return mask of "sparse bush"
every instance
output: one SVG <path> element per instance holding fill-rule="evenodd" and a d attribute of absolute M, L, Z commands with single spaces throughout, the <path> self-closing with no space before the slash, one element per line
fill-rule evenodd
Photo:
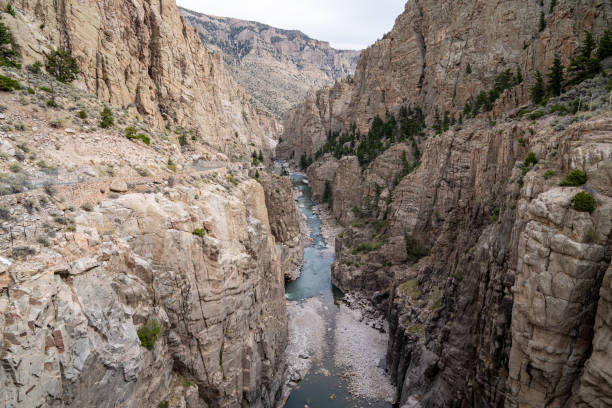
<path fill-rule="evenodd" d="M 196 236 L 202 237 L 206 236 L 207 231 L 203 228 L 198 228 L 193 230 L 192 234 Z"/>
<path fill-rule="evenodd" d="M 167 165 L 168 169 L 169 169 L 174 172 L 176 172 L 177 168 L 176 165 L 171 158 L 168 158 Z"/>
<path fill-rule="evenodd" d="M 235 186 L 239 184 L 238 180 L 235 179 L 232 175 L 228 175 L 226 178 L 231 184 L 235 185 Z"/>
<path fill-rule="evenodd" d="M 59 106 L 55 100 L 53 99 L 49 99 L 46 103 L 46 104 L 48 107 L 57 108 Z"/>
<path fill-rule="evenodd" d="M 130 126 L 125 129 L 125 137 L 131 140 L 140 140 L 147 145 L 151 144 L 150 143 L 150 139 L 148 136 L 141 133 L 139 134 L 136 133 L 136 129 L 134 127 Z"/>
<path fill-rule="evenodd" d="M 40 85 L 39 90 L 45 91 L 43 92 L 51 93 L 53 92 L 52 89 L 46 86 L 41 86 Z"/>
<path fill-rule="evenodd" d="M 573 204 L 573 207 L 576 211 L 592 213 L 595 209 L 595 201 L 594 197 L 590 194 L 585 192 L 579 192 L 574 196 L 572 200 Z"/>
<path fill-rule="evenodd" d="M 143 347 L 151 351 L 154 347 L 155 343 L 162 334 L 162 329 L 157 320 L 153 319 L 148 321 L 146 325 L 139 329 L 137 333 Z"/>
<path fill-rule="evenodd" d="M 45 67 L 47 72 L 61 82 L 65 83 L 69 83 L 75 80 L 76 76 L 79 72 L 78 66 L 76 61 L 67 50 L 61 48 L 53 51 L 46 56 L 46 62 Z"/>
<path fill-rule="evenodd" d="M 598 238 L 598 234 L 597 233 L 593 227 L 589 227 L 585 233 L 583 238 L 583 242 L 588 243 L 593 243 L 597 242 Z"/>
<path fill-rule="evenodd" d="M 28 87 L 27 90 L 28 93 L 33 95 L 34 94 L 36 93 L 34 89 L 32 87 Z"/>
<path fill-rule="evenodd" d="M 538 162 L 537 158 L 534 152 L 529 152 L 523 163 L 525 167 L 528 167 L 536 165 Z"/>
<path fill-rule="evenodd" d="M 87 212 L 89 212 L 93 211 L 93 206 L 92 204 L 88 202 L 89 203 L 83 203 L 85 204 L 81 205 L 81 209 Z"/>
<path fill-rule="evenodd" d="M 18 81 L 9 77 L 2 75 L 0 75 L 0 91 L 10 92 L 14 90 L 18 90 L 22 88 Z"/>
<path fill-rule="evenodd" d="M 532 112 L 529 116 L 529 117 L 531 120 L 535 120 L 539 119 L 545 115 L 545 111 L 543 110 L 538 110 L 534 112 Z"/>
<path fill-rule="evenodd" d="M 63 121 L 60 119 L 55 119 L 57 120 L 53 120 L 49 123 L 51 127 L 56 128 L 61 128 L 63 124 Z"/>
<path fill-rule="evenodd" d="M 112 111 L 107 107 L 104 107 L 104 108 L 101 113 L 101 121 L 99 125 L 102 128 L 109 128 L 113 126 L 114 126 L 114 119 Z"/>
<path fill-rule="evenodd" d="M 587 177 L 586 173 L 579 169 L 575 169 L 570 172 L 563 180 L 560 185 L 565 187 L 570 186 L 579 186 L 584 185 L 587 181 Z"/>
<path fill-rule="evenodd" d="M 169 402 L 166 400 L 160 402 L 158 407 L 161 408 L 169 408 Z"/>
<path fill-rule="evenodd" d="M 366 254 L 370 252 L 378 249 L 383 245 L 382 242 L 376 241 L 377 240 L 374 240 L 370 241 L 364 242 L 356 246 L 352 251 L 353 255 L 355 255 L 359 253 L 366 253 Z"/>
<path fill-rule="evenodd" d="M 42 71 L 42 63 L 38 61 L 35 62 L 35 63 L 28 65 L 27 65 L 26 69 L 31 73 L 36 74 L 40 74 Z"/>
<path fill-rule="evenodd" d="M 87 114 L 84 110 L 80 110 L 77 114 L 77 117 L 83 120 L 85 120 L 87 118 Z"/>
<path fill-rule="evenodd" d="M 15 162 L 9 166 L 9 170 L 14 173 L 18 173 L 22 171 L 21 165 L 19 163 Z"/>
<path fill-rule="evenodd" d="M 12 17 L 16 17 L 16 13 L 14 9 L 10 3 L 6 5 L 6 13 L 10 14 Z"/>

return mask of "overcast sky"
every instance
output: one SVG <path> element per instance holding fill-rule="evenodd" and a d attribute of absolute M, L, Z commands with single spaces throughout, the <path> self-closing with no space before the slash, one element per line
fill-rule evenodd
<path fill-rule="evenodd" d="M 396 17 L 403 11 L 406 0 L 176 0 L 179 6 L 206 14 L 257 21 L 279 28 L 288 29 L 298 29 L 313 38 L 330 42 L 333 47 L 341 49 L 362 49 L 373 43 L 392 28 Z"/>

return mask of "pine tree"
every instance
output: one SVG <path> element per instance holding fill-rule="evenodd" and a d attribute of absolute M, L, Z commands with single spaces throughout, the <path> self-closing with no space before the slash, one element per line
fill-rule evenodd
<path fill-rule="evenodd" d="M 516 72 L 514 82 L 515 80 L 515 85 L 521 84 L 523 81 L 523 76 L 520 68 L 517 67 L 517 71 Z"/>
<path fill-rule="evenodd" d="M 571 84 L 577 84 L 587 79 L 592 78 L 599 72 L 601 71 L 601 66 L 600 61 L 597 57 L 593 57 L 593 52 L 595 49 L 596 44 L 591 32 L 585 31 L 585 38 L 582 45 L 579 50 L 579 54 L 572 59 L 568 71 L 570 77 L 569 82 Z"/>
<path fill-rule="evenodd" d="M 105 107 L 101 113 L 101 118 L 100 127 L 103 128 L 108 128 L 113 126 L 114 124 L 114 118 L 111 110 L 107 107 Z"/>
<path fill-rule="evenodd" d="M 258 157 L 259 162 L 262 162 L 263 164 L 264 158 L 264 157 L 262 152 L 260 149 Z"/>
<path fill-rule="evenodd" d="M 45 67 L 47 72 L 52 75 L 59 81 L 65 83 L 69 83 L 75 80 L 79 70 L 76 60 L 73 58 L 67 50 L 61 48 L 53 51 L 46 56 L 46 65 Z"/>
<path fill-rule="evenodd" d="M 544 11 L 542 10 L 541 12 L 539 24 L 539 31 L 542 32 L 546 27 L 546 23 Z"/>
<path fill-rule="evenodd" d="M 597 53 L 597 58 L 601 61 L 611 56 L 612 56 L 612 30 L 606 30 L 602 36 L 599 42 Z"/>
<path fill-rule="evenodd" d="M 560 56 L 555 56 L 553 64 L 548 74 L 548 91 L 551 95 L 556 96 L 560 95 L 563 87 L 564 73 L 564 68 L 559 57 Z"/>
<path fill-rule="evenodd" d="M 540 72 L 538 70 L 536 73 L 536 82 L 531 89 L 531 97 L 534 104 L 539 105 L 543 100 L 546 94 L 546 90 L 543 78 Z"/>
<path fill-rule="evenodd" d="M 472 69 L 470 63 L 468 63 L 466 67 L 466 74 L 470 74 L 472 73 Z"/>
<path fill-rule="evenodd" d="M 551 0 L 550 9 L 550 13 L 552 14 L 557 2 L 557 0 Z"/>

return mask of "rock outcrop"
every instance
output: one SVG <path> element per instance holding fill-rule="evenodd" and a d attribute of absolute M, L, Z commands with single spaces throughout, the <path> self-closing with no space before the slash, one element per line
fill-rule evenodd
<path fill-rule="evenodd" d="M 217 49 L 223 53 L 223 58 L 233 78 L 251 94 L 256 107 L 270 113 L 278 119 L 282 119 L 288 110 L 301 103 L 309 89 L 327 86 L 337 80 L 344 80 L 354 73 L 360 51 L 337 50 L 330 47 L 329 43 L 312 39 L 299 31 L 278 29 L 261 23 L 230 18 L 206 15 L 181 8 L 180 12 L 199 32 L 201 40 L 207 47 Z"/>
<path fill-rule="evenodd" d="M 78 211 L 71 207 L 69 193 L 62 204 L 54 204 L 43 191 L 20 196 L 5 196 L 2 201 L 4 220 L 20 219 L 28 228 L 17 236 L 2 238 L 3 251 L 9 251 L 9 257 L 3 258 L 0 294 L 0 341 L 3 345 L 0 398 L 7 407 L 69 405 L 74 406 L 125 407 L 158 406 L 160 401 L 171 401 L 170 406 L 204 407 L 273 406 L 282 386 L 287 329 L 283 277 L 268 217 L 263 189 L 253 180 L 223 186 L 211 176 L 173 186 L 151 183 L 151 193 L 128 192 L 115 198 L 107 197 L 93 207 Z M 148 336 L 150 349 L 145 348 L 141 330 L 155 321 L 161 329 L 159 336 Z"/>
<path fill-rule="evenodd" d="M 264 188 L 266 201 L 270 222 L 270 227 L 279 249 L 279 254 L 281 261 L 281 267 L 286 280 L 294 280 L 299 277 L 303 259 L 304 247 L 304 236 L 306 232 L 302 230 L 300 215 L 294 203 L 294 199 L 291 181 L 288 177 L 278 176 L 272 173 L 262 171 L 258 173 L 260 182 Z"/>
<path fill-rule="evenodd" d="M 220 53 L 207 50 L 201 45 L 197 32 L 181 17 L 175 2 L 152 1 L 135 1 L 128 4 L 119 0 L 101 3 L 96 1 L 48 3 L 27 0 L 11 1 L 17 17 L 6 14 L 4 20 L 11 28 L 25 64 L 44 60 L 44 54 L 57 47 L 64 47 L 76 58 L 81 72 L 78 79 L 80 86 L 111 104 L 143 117 L 158 129 L 180 127 L 191 131 L 217 150 L 233 158 L 248 157 L 250 144 L 258 149 L 271 150 L 269 138 L 277 138 L 273 131 L 279 129 L 274 122 L 260 117 L 250 104 L 248 94 L 238 86 L 226 71 Z"/>
<path fill-rule="evenodd" d="M 498 105 L 504 109 L 517 106 L 529 99 L 529 92 L 536 70 L 544 71 L 551 65 L 555 55 L 559 55 L 565 65 L 579 45 L 585 29 L 598 34 L 611 25 L 612 5 L 607 1 L 595 0 L 558 2 L 550 14 L 550 1 L 536 2 L 521 0 L 506 1 L 501 4 L 480 0 L 468 0 L 439 2 L 434 0 L 408 0 L 403 14 L 397 18 L 394 28 L 381 39 L 361 53 L 352 84 L 342 83 L 309 94 L 304 103 L 288 115 L 278 154 L 282 158 L 300 159 L 301 155 L 312 156 L 325 143 L 327 132 L 348 129 L 353 122 L 361 132 L 365 133 L 375 115 L 383 117 L 387 111 L 397 112 L 401 106 L 421 106 L 428 116 L 433 116 L 434 111 L 456 113 L 461 112 L 467 100 L 493 87 L 495 76 L 506 70 L 521 71 L 525 81 L 498 101 Z M 539 18 L 543 11 L 547 26 L 539 31 Z"/>

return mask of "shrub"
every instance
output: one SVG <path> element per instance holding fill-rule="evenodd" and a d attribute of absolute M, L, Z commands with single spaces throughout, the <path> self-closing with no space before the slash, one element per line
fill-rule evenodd
<path fill-rule="evenodd" d="M 587 181 L 587 177 L 586 173 L 579 169 L 575 169 L 570 172 L 563 180 L 560 184 L 562 186 L 579 186 L 584 185 Z"/>
<path fill-rule="evenodd" d="M 6 9 L 6 13 L 10 14 L 13 17 L 17 16 L 16 15 L 15 11 L 11 4 L 7 4 Z"/>
<path fill-rule="evenodd" d="M 141 133 L 137 134 L 135 128 L 130 126 L 125 129 L 125 137 L 131 140 L 140 140 L 147 145 L 151 144 L 150 143 L 150 138 L 146 135 Z"/>
<path fill-rule="evenodd" d="M 205 236 L 207 232 L 206 229 L 202 228 L 198 228 L 193 230 L 192 234 L 196 236 L 203 237 Z"/>
<path fill-rule="evenodd" d="M 54 128 L 61 128 L 63 123 L 61 119 L 57 119 L 50 122 L 50 126 Z"/>
<path fill-rule="evenodd" d="M 9 170 L 14 173 L 17 173 L 21 171 L 22 169 L 20 164 L 16 162 L 14 162 L 9 166 Z"/>
<path fill-rule="evenodd" d="M 83 120 L 87 118 L 87 114 L 84 110 L 80 110 L 77 114 L 77 117 Z"/>
<path fill-rule="evenodd" d="M 32 87 L 28 87 L 27 90 L 28 93 L 30 94 L 34 94 L 36 93 L 34 89 Z"/>
<path fill-rule="evenodd" d="M 590 194 L 585 192 L 579 192 L 574 196 L 572 200 L 573 204 L 573 207 L 576 211 L 592 213 L 595 209 L 595 201 L 594 197 Z"/>
<path fill-rule="evenodd" d="M 146 325 L 139 329 L 137 333 L 143 347 L 149 350 L 153 350 L 155 343 L 162 334 L 162 329 L 157 320 L 153 320 L 148 321 Z"/>
<path fill-rule="evenodd" d="M 557 113 L 560 115 L 564 115 L 567 113 L 567 109 L 566 105 L 561 103 L 562 104 L 554 104 L 551 108 L 551 113 Z"/>
<path fill-rule="evenodd" d="M 67 50 L 62 48 L 53 51 L 46 56 L 46 62 L 45 67 L 47 72 L 61 82 L 65 83 L 69 83 L 75 80 L 76 76 L 79 72 L 78 66 L 76 61 Z"/>
<path fill-rule="evenodd" d="M 169 402 L 166 400 L 162 401 L 161 401 L 158 406 L 160 408 L 169 408 Z"/>
<path fill-rule="evenodd" d="M 51 88 L 44 86 L 40 86 L 39 89 L 43 91 L 48 93 L 52 93 L 53 92 Z"/>
<path fill-rule="evenodd" d="M 34 74 L 40 74 L 42 71 L 42 63 L 38 61 L 34 63 L 26 66 L 26 69 L 30 72 Z"/>
<path fill-rule="evenodd" d="M 18 81 L 9 77 L 2 75 L 0 75 L 0 91 L 4 91 L 8 92 L 21 89 L 21 86 Z"/>
<path fill-rule="evenodd" d="M 101 113 L 101 121 L 99 126 L 102 128 L 109 128 L 113 126 L 114 126 L 114 119 L 112 111 L 107 107 L 104 107 L 104 108 Z"/>
<path fill-rule="evenodd" d="M 234 185 L 238 185 L 239 183 L 232 175 L 228 175 L 226 178 L 228 181 Z"/>
<path fill-rule="evenodd" d="M 53 99 L 49 99 L 46 103 L 47 106 L 50 107 L 57 108 L 59 106 L 55 100 Z"/>
<path fill-rule="evenodd" d="M 532 152 L 529 152 L 523 163 L 525 167 L 529 167 L 537 164 L 538 162 L 536 155 Z"/>
<path fill-rule="evenodd" d="M 84 203 L 81 207 L 81 209 L 87 212 L 89 212 L 93 211 L 93 205 L 90 203 Z"/>
<path fill-rule="evenodd" d="M 537 110 L 529 115 L 529 117 L 531 120 L 535 120 L 539 119 L 545 115 L 545 112 L 542 110 Z"/>
<path fill-rule="evenodd" d="M 177 170 L 176 164 L 175 164 L 171 158 L 168 158 L 167 165 L 168 169 L 169 169 L 174 172 Z"/>
<path fill-rule="evenodd" d="M 366 254 L 372 251 L 379 249 L 382 245 L 382 243 L 375 240 L 364 242 L 355 247 L 352 252 L 355 255 L 359 253 L 366 253 Z"/>
<path fill-rule="evenodd" d="M 547 180 L 556 175 L 556 172 L 552 170 L 547 170 L 543 175 L 544 178 L 547 179 Z"/>
<path fill-rule="evenodd" d="M 178 138 L 179 144 L 182 148 L 183 147 L 187 145 L 188 145 L 188 141 L 186 135 L 184 134 L 180 134 Z"/>

